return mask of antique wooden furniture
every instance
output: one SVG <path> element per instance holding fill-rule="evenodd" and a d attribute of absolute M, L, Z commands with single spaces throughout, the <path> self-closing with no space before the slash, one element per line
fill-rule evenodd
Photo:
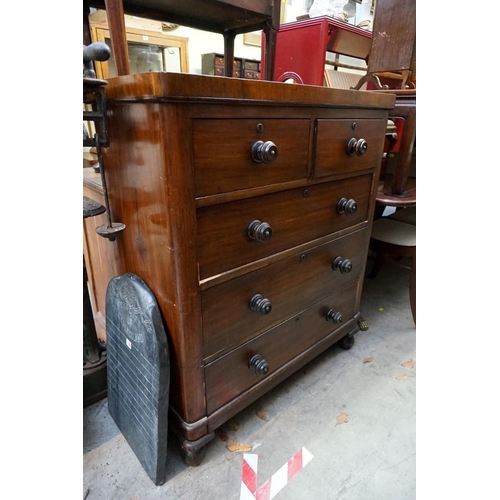
<path fill-rule="evenodd" d="M 260 61 L 257 60 L 235 57 L 234 62 L 233 77 L 261 80 L 261 74 Z M 224 55 L 215 53 L 209 53 L 205 54 L 202 54 L 202 74 L 208 75 L 225 76 L 225 64 Z"/>
<path fill-rule="evenodd" d="M 385 91 L 381 89 L 377 92 L 396 94 L 396 105 L 389 113 L 389 117 L 397 125 L 397 140 L 386 147 L 387 153 L 390 157 L 386 167 L 382 168 L 377 195 L 377 202 L 376 217 L 381 216 L 386 206 L 400 208 L 416 205 L 416 149 L 415 145 L 416 137 L 416 89 L 394 89 Z"/>
<path fill-rule="evenodd" d="M 89 7 L 105 9 L 107 13 L 116 65 L 119 75 L 130 74 L 125 32 L 124 14 L 128 14 L 159 21 L 166 21 L 211 32 L 221 33 L 224 37 L 225 75 L 233 76 L 234 44 L 234 37 L 239 34 L 262 30 L 266 33 L 266 43 L 264 49 L 269 62 L 265 77 L 268 81 L 272 79 L 276 36 L 280 20 L 280 0 L 186 0 L 180 1 L 170 0 L 89 0 L 84 0 L 84 16 Z"/>
<path fill-rule="evenodd" d="M 327 52 L 350 56 L 358 59 L 366 60 L 370 51 L 372 35 L 369 31 L 364 30 L 327 16 L 322 16 L 281 25 L 276 38 L 276 52 L 274 68 L 274 81 L 282 81 L 292 79 L 299 83 L 322 86 L 324 82 L 324 73 L 327 60 Z M 262 67 L 265 68 L 267 59 L 263 51 L 262 56 Z"/>
<path fill-rule="evenodd" d="M 96 229 L 106 223 L 107 217 L 105 213 L 89 218 L 85 218 L 83 222 L 83 236 L 85 264 L 92 303 L 96 331 L 98 339 L 102 342 L 106 342 L 105 307 L 105 297 L 107 285 L 113 277 L 124 273 L 120 266 L 117 241 L 110 241 L 101 237 L 96 233 Z M 97 202 L 104 206 L 105 204 L 104 193 L 100 174 L 95 172 L 93 168 L 83 168 L 83 195 L 88 198 Z"/>
<path fill-rule="evenodd" d="M 118 268 L 136 274 L 146 282 L 156 297 L 168 331 L 171 353 L 170 421 L 181 437 L 181 447 L 187 463 L 198 463 L 216 428 L 338 340 L 346 349 L 353 345 L 357 322 L 388 111 L 394 106 L 394 95 L 270 82 L 169 73 L 146 73 L 109 79 L 107 90 L 108 121 L 110 145 L 104 153 L 112 214 L 127 226 L 117 239 Z"/>
<path fill-rule="evenodd" d="M 416 53 L 416 0 L 377 0 L 373 23 L 373 37 L 367 64 L 367 74 L 361 78 L 354 88 L 359 89 L 365 82 L 371 82 L 369 88 L 395 88 L 404 89 L 410 86 L 415 87 Z"/>

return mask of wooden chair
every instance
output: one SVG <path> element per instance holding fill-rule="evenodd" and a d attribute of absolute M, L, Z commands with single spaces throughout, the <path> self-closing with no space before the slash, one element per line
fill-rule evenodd
<path fill-rule="evenodd" d="M 356 86 L 352 87 L 359 90 L 364 83 L 370 83 L 368 89 L 381 89 L 386 88 L 404 89 L 416 87 L 416 0 L 377 0 L 374 16 L 372 42 L 367 62 L 367 74 L 360 79 Z"/>
<path fill-rule="evenodd" d="M 416 206 L 406 208 L 396 211 L 393 215 L 379 218 L 373 222 L 370 244 L 370 249 L 376 253 L 376 257 L 375 262 L 369 274 L 369 278 L 375 278 L 386 259 L 387 254 L 397 258 L 392 260 L 393 264 L 410 269 L 409 291 L 411 312 L 416 326 Z M 406 258 L 410 260 L 409 266 L 403 264 L 399 258 Z"/>
<path fill-rule="evenodd" d="M 265 32 L 265 42 L 263 48 L 267 61 L 264 79 L 273 80 L 276 46 L 276 40 L 280 22 L 281 4 L 279 0 L 264 0 L 257 2 L 234 0 L 212 0 L 208 1 L 192 0 L 179 1 L 175 0 L 83 0 L 84 28 L 88 23 L 87 17 L 91 7 L 106 11 L 115 61 L 118 75 L 130 75 L 130 68 L 124 16 L 126 14 L 164 22 L 166 21 L 180 25 L 222 34 L 224 38 L 225 76 L 232 76 L 234 63 L 234 41 L 236 35 L 261 30 Z"/>

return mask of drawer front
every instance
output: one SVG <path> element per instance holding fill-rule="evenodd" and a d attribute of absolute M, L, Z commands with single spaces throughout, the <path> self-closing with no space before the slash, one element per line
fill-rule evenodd
<path fill-rule="evenodd" d="M 253 62 L 245 61 L 245 70 L 249 70 L 258 71 L 259 67 L 259 63 L 257 62 Z"/>
<path fill-rule="evenodd" d="M 215 75 L 218 76 L 225 76 L 225 68 L 223 67 L 215 66 Z M 236 77 L 240 77 L 241 75 L 241 71 L 242 70 L 234 68 L 236 69 L 233 69 L 233 76 Z"/>
<path fill-rule="evenodd" d="M 382 161 L 382 151 L 387 121 L 374 119 L 351 119 L 323 120 L 319 119 L 317 123 L 315 177 L 320 177 L 372 168 Z"/>
<path fill-rule="evenodd" d="M 197 212 L 197 241 L 200 279 L 204 279 L 324 236 L 367 220 L 373 175 L 369 174 L 352 178 L 284 191 L 223 204 L 200 208 Z M 351 200 L 355 200 L 357 208 L 354 214 L 341 213 L 338 207 Z M 266 224 L 270 226 L 272 233 L 269 239 L 262 241 L 252 238 L 249 233 L 262 240 L 269 233 Z"/>
<path fill-rule="evenodd" d="M 285 320 L 297 311 L 302 310 L 333 291 L 359 278 L 365 264 L 368 241 L 368 231 L 364 229 L 295 255 L 255 271 L 203 291 L 202 301 L 204 350 L 204 359 L 232 349 Z"/>
<path fill-rule="evenodd" d="M 260 79 L 260 72 L 254 71 L 249 71 L 245 70 L 245 78 L 250 79 Z"/>
<path fill-rule="evenodd" d="M 193 138 L 196 196 L 203 196 L 307 178 L 308 170 L 310 120 L 262 119 L 226 119 L 200 119 L 193 121 Z M 277 155 L 272 156 L 273 149 L 271 143 L 277 147 Z M 253 158 L 252 149 L 256 158 Z"/>
<path fill-rule="evenodd" d="M 338 328 L 354 316 L 357 288 L 357 281 L 328 296 L 281 324 L 224 356 L 209 364 L 205 368 L 208 413 L 210 414 L 268 376 L 321 339 Z M 269 369 L 266 375 L 257 375 L 249 367 L 249 363 L 254 355 L 259 355 L 269 363 Z M 342 323 L 336 324 L 327 320 L 327 315 L 330 310 L 342 313 Z"/>

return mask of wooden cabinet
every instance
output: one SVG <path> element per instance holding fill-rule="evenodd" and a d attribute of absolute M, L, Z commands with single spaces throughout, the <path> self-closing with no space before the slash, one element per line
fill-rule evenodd
<path fill-rule="evenodd" d="M 261 80 L 260 61 L 256 60 L 235 57 L 233 61 L 233 77 L 242 78 Z M 224 54 L 208 53 L 206 54 L 202 54 L 202 74 L 220 76 L 226 76 L 225 69 L 225 63 Z"/>
<path fill-rule="evenodd" d="M 96 228 L 107 223 L 107 213 L 96 216 L 85 218 L 83 224 L 84 259 L 86 268 L 88 283 L 97 335 L 100 341 L 106 342 L 105 309 L 106 289 L 110 280 L 115 276 L 123 274 L 119 267 L 118 241 L 111 241 L 100 236 L 96 232 Z M 83 168 L 83 195 L 105 206 L 105 202 L 100 175 L 91 168 Z"/>
<path fill-rule="evenodd" d="M 120 270 L 140 275 L 155 294 L 168 330 L 171 352 L 170 421 L 182 437 L 182 450 L 194 461 L 219 426 L 332 344 L 356 332 L 362 286 L 388 112 L 394 105 L 395 96 L 271 82 L 164 73 L 150 73 L 109 79 L 107 90 L 110 146 L 103 152 L 112 216 L 127 226 L 116 240 Z M 367 143 L 351 152 L 350 139 Z"/>
<path fill-rule="evenodd" d="M 273 80 L 278 81 L 285 81 L 290 78 L 299 83 L 322 86 L 325 78 L 325 64 L 327 64 L 327 53 L 333 53 L 337 55 L 343 55 L 362 60 L 367 60 L 372 42 L 372 34 L 368 31 L 338 20 L 328 16 L 321 16 L 280 25 L 277 36 Z M 262 51 L 262 64 L 264 71 L 267 64 L 266 54 Z M 334 66 L 343 66 L 337 62 Z"/>

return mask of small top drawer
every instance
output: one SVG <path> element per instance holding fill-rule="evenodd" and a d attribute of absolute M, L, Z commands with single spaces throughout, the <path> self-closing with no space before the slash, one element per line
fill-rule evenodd
<path fill-rule="evenodd" d="M 193 123 L 193 141 L 195 172 L 195 190 L 198 197 L 307 178 L 309 149 L 310 120 L 306 119 L 195 119 Z"/>
<path fill-rule="evenodd" d="M 337 119 L 333 120 L 319 119 L 317 125 L 316 157 L 315 168 L 315 177 L 321 177 L 371 168 L 375 168 L 382 159 L 383 145 L 386 129 L 386 121 L 379 119 Z"/>

